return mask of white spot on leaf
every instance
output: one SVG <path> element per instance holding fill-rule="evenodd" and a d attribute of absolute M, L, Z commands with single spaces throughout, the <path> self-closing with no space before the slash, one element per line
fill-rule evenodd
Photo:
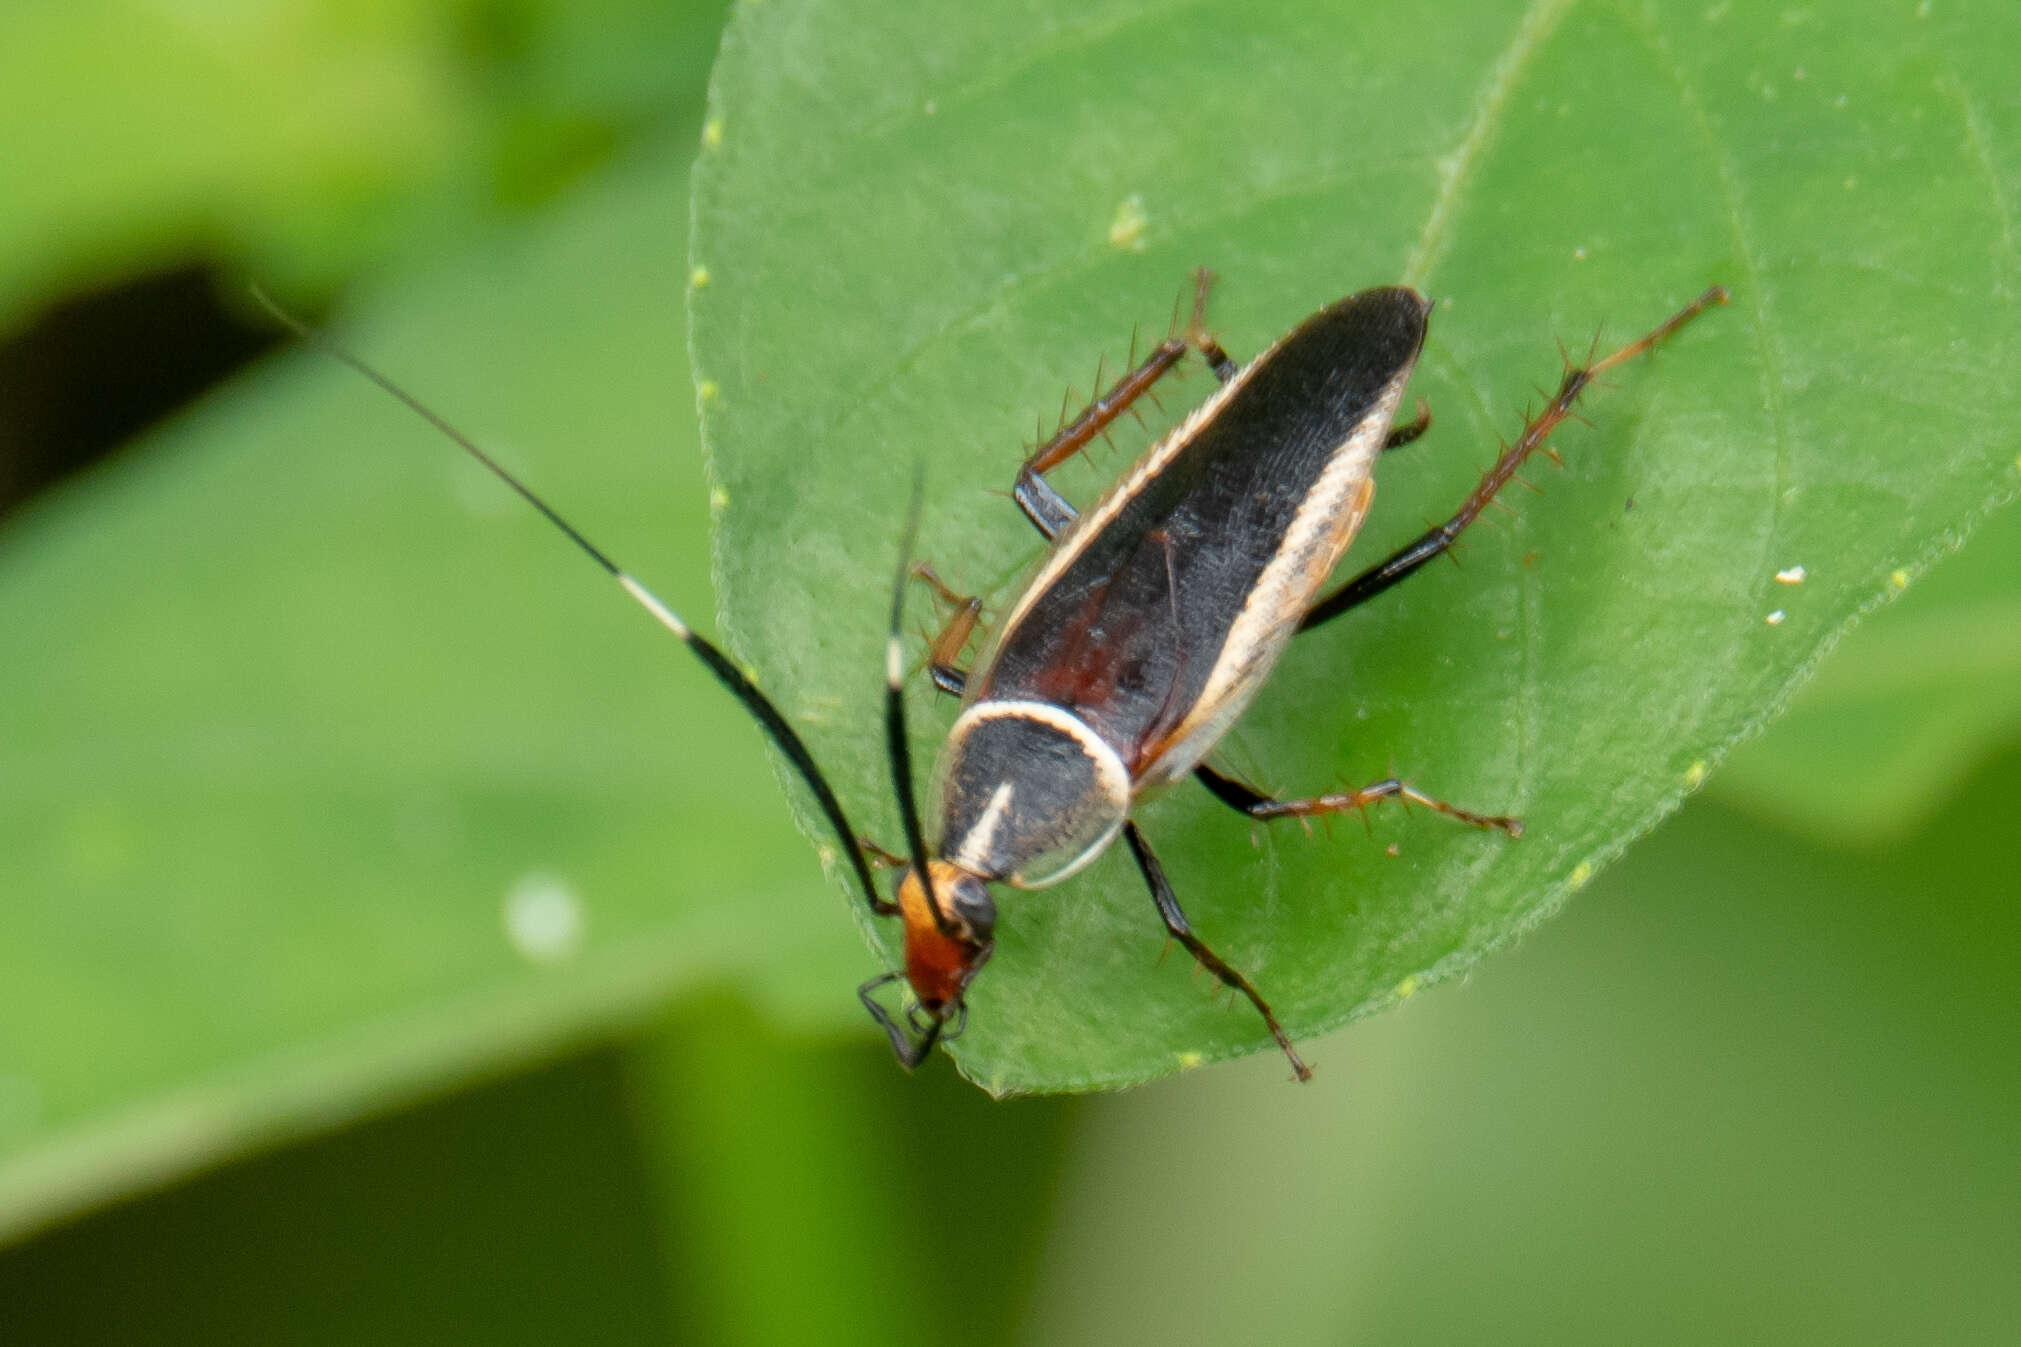
<path fill-rule="evenodd" d="M 1108 240 L 1111 246 L 1119 249 L 1142 252 L 1145 247 L 1143 236 L 1148 225 L 1148 217 L 1141 195 L 1132 193 L 1117 205 L 1108 232 Z"/>
<path fill-rule="evenodd" d="M 583 941 L 585 922 L 581 898 L 557 875 L 537 871 L 519 879 L 508 894 L 503 905 L 503 920 L 508 940 L 522 957 L 535 964 L 552 964 L 566 961 L 578 952 Z"/>

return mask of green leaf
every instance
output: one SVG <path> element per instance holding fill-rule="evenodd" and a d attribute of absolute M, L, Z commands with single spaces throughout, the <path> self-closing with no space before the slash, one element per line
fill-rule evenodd
<path fill-rule="evenodd" d="M 1676 3 L 1214 7 L 1095 3 L 902 12 L 856 2 L 740 6 L 718 66 L 696 184 L 694 352 L 719 499 L 718 572 L 737 643 L 800 722 L 864 829 L 896 839 L 875 708 L 882 607 L 910 473 L 923 460 L 930 485 L 921 549 L 951 581 L 1007 603 L 1037 547 L 1003 494 L 1033 427 L 1106 356 L 1115 369 L 1133 324 L 1156 333 L 1194 264 L 1218 270 L 1214 324 L 1240 358 L 1341 293 L 1402 277 L 1437 298 L 1431 341 L 1412 388 L 1438 411 L 1434 434 L 1382 469 L 1375 512 L 1347 565 L 1366 564 L 1449 511 L 1558 366 L 1553 340 L 1627 339 L 1717 280 L 1736 295 L 1651 361 L 1620 370 L 1555 441 L 1568 463 L 1467 542 L 1463 559 L 1300 641 L 1222 751 L 1225 764 L 1272 790 L 1304 794 L 1399 773 L 1458 804 L 1522 814 L 1530 831 L 1517 843 L 1390 810 L 1333 838 L 1251 828 L 1187 785 L 1140 814 L 1200 934 L 1255 980 L 1301 1037 L 1403 999 L 1534 924 L 1662 816 L 1775 711 L 1860 610 L 1889 598 L 2014 490 L 2021 103 L 2003 57 L 2021 42 L 2021 13 L 1996 0 L 1932 7 L 1872 2 L 1823 11 Z M 955 1055 L 971 1078 L 1000 1093 L 1123 1084 L 1265 1045 L 1258 1018 L 1169 956 L 1141 881 L 1120 850 L 1060 889 L 1004 896 L 998 947 Z M 922 692 L 912 702 L 920 754 L 951 715 Z M 1060 474 L 1083 500 L 1119 469 L 1114 457 Z"/>
<path fill-rule="evenodd" d="M 1864 843 L 1906 835 L 1939 808 L 1971 768 L 2021 736 L 2021 512 L 2006 510 L 1987 522 L 1958 560 L 1915 582 L 1899 602 L 1858 628 L 1797 697 L 1773 733 L 1740 748 L 1716 780 L 1719 796 L 1827 840 Z"/>
<path fill-rule="evenodd" d="M 259 1143 L 352 1116 L 649 1015 L 683 986 L 745 988 L 774 1015 L 806 1024 L 860 1023 L 850 990 L 868 960 L 818 895 L 818 869 L 795 835 L 760 756 L 760 737 L 703 671 L 532 513 L 389 399 L 324 357 L 305 352 L 267 363 L 131 452 L 38 502 L 0 537 L 0 1236 Z M 597 540 L 699 622 L 709 614 L 705 505 L 678 319 L 688 134 L 531 228 L 500 231 L 455 265 L 392 283 L 340 335 L 526 473 Z"/>

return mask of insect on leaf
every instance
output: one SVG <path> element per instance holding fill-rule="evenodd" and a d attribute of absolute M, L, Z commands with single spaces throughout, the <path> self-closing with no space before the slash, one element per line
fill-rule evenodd
<path fill-rule="evenodd" d="M 1559 373 L 1558 349 L 1631 338 L 1716 281 L 1735 295 L 1655 356 L 1612 372 L 1555 440 L 1564 470 L 1540 460 L 1447 564 L 1296 643 L 1215 761 L 1263 789 L 1305 795 L 1398 774 L 1456 804 L 1525 818 L 1520 842 L 1386 806 L 1362 826 L 1252 828 L 1189 782 L 1137 811 L 1197 929 L 1307 1038 L 1452 975 L 1545 916 L 1712 773 L 1727 750 L 1768 720 L 1858 612 L 1897 591 L 2013 490 L 2020 107 L 1994 54 L 2020 36 L 2011 6 L 1864 4 L 1794 14 L 1704 3 L 1164 6 L 1097 2 L 896 14 L 862 2 L 740 6 L 717 71 L 696 181 L 693 352 L 720 501 L 717 562 L 732 640 L 806 732 L 864 829 L 895 839 L 876 714 L 881 611 L 910 475 L 924 462 L 930 489 L 920 548 L 949 582 L 1006 606 L 1039 547 L 1004 493 L 1039 420 L 1122 358 L 1134 324 L 1154 339 L 1195 264 L 1219 272 L 1212 322 L 1238 360 L 1341 294 L 1402 279 L 1434 298 L 1431 338 L 1409 394 L 1435 409 L 1431 434 L 1380 466 L 1373 513 L 1343 572 L 1378 558 L 1451 510 Z M 1256 1017 L 1169 951 L 1142 882 L 1120 849 L 1059 889 L 1002 895 L 997 956 L 975 986 L 960 1067 L 991 1091 L 1063 1090 L 1134 1082 L 1268 1044 Z M 1101 449 L 1057 479 L 1084 503 L 1128 461 Z M 952 716 L 920 680 L 912 708 L 923 759 Z M 1198 368 L 1165 401 L 1197 402 L 1212 384 Z M 936 621 L 925 592 L 913 595 L 916 627 Z"/>

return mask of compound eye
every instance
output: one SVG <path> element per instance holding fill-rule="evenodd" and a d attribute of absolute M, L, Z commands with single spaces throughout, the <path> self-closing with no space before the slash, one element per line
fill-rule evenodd
<path fill-rule="evenodd" d="M 954 913 L 966 926 L 976 941 L 985 942 L 992 938 L 996 914 L 995 904 L 984 881 L 972 876 L 964 875 L 956 882 L 950 895 Z"/>

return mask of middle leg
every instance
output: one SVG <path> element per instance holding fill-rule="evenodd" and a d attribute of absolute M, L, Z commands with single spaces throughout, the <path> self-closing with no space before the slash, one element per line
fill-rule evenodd
<path fill-rule="evenodd" d="M 1398 778 L 1388 778 L 1359 789 L 1291 800 L 1274 799 L 1204 765 L 1195 768 L 1195 777 L 1221 802 L 1252 818 L 1266 821 L 1289 817 L 1304 818 L 1358 812 L 1389 798 L 1418 804 L 1474 827 L 1504 831 L 1511 837 L 1520 837 L 1524 828 L 1520 820 L 1510 816 L 1488 815 L 1466 810 L 1430 796 Z"/>

